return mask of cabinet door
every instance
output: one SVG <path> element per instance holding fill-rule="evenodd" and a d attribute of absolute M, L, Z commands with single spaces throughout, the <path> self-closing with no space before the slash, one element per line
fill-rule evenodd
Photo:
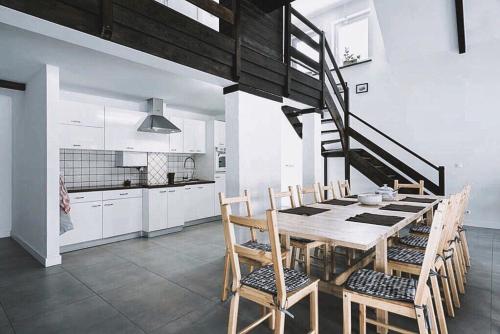
<path fill-rule="evenodd" d="M 189 187 L 184 187 L 183 192 L 184 190 L 184 217 L 185 221 L 191 221 L 197 219 L 197 205 L 198 205 L 196 196 L 197 192 L 195 186 L 187 186 Z"/>
<path fill-rule="evenodd" d="M 169 120 L 182 131 L 178 133 L 176 133 L 170 134 L 170 152 L 175 153 L 183 153 L 184 151 L 184 123 L 182 118 L 176 117 L 170 117 Z"/>
<path fill-rule="evenodd" d="M 59 119 L 59 123 L 69 125 L 75 125 L 93 127 L 97 127 L 104 128 L 104 105 L 97 105 L 68 101 L 61 100 L 59 103 L 59 113 L 58 111 Z"/>
<path fill-rule="evenodd" d="M 106 133 L 105 131 L 106 150 L 125 151 L 154 152 L 169 152 L 169 135 L 165 134 L 142 132 L 136 131 L 147 116 L 146 112 L 132 111 L 123 109 L 111 108 L 106 108 L 105 119 Z"/>
<path fill-rule="evenodd" d="M 159 189 L 149 189 L 147 197 L 147 204 L 146 209 L 148 210 L 147 215 L 147 222 L 145 227 L 145 231 L 150 232 L 168 228 L 167 227 L 168 216 L 167 207 L 167 188 L 161 188 Z"/>
<path fill-rule="evenodd" d="M 75 244 L 88 241 L 102 239 L 102 230 L 103 226 L 102 217 L 102 201 L 94 201 L 96 202 L 76 203 L 72 204 L 70 215 L 74 229 L 63 234 L 60 238 L 60 246 Z"/>
<path fill-rule="evenodd" d="M 125 199 L 103 201 L 103 238 L 105 238 L 141 231 L 142 229 L 142 198 L 129 198 Z"/>
<path fill-rule="evenodd" d="M 204 121 L 195 120 L 191 119 L 184 119 L 184 149 L 185 153 L 206 153 L 206 126 Z"/>
<path fill-rule="evenodd" d="M 214 178 L 215 178 L 214 193 L 214 215 L 220 215 L 221 213 L 220 209 L 219 194 L 220 192 L 226 193 L 226 179 L 225 174 L 216 174 Z"/>
<path fill-rule="evenodd" d="M 225 122 L 218 121 L 214 121 L 214 143 L 215 147 L 221 148 L 225 147 Z"/>
<path fill-rule="evenodd" d="M 214 199 L 214 187 L 212 183 L 207 185 L 200 185 L 196 186 L 196 190 L 194 196 L 196 199 L 197 208 L 196 212 L 197 214 L 196 219 L 200 219 L 214 216 L 214 205 L 213 207 Z"/>
<path fill-rule="evenodd" d="M 167 227 L 170 228 L 184 225 L 185 217 L 184 218 L 185 212 L 184 206 L 185 196 L 185 192 L 183 188 L 177 188 L 173 189 L 169 189 L 167 195 L 168 193 L 168 202 L 167 200 L 168 206 L 168 222 Z"/>
<path fill-rule="evenodd" d="M 93 150 L 104 150 L 104 128 L 90 127 L 60 124 L 59 129 L 59 142 L 60 148 L 86 149 Z"/>

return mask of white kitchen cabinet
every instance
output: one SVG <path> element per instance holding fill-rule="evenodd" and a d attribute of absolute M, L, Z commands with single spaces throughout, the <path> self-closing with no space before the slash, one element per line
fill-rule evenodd
<path fill-rule="evenodd" d="M 169 117 L 169 120 L 176 126 L 181 130 L 181 132 L 175 133 L 170 134 L 170 141 L 169 152 L 174 153 L 183 153 L 184 151 L 184 121 L 182 118 L 176 117 Z"/>
<path fill-rule="evenodd" d="M 184 119 L 184 153 L 206 153 L 206 125 L 205 121 L 196 120 L 190 119 Z"/>
<path fill-rule="evenodd" d="M 214 184 L 203 184 L 199 185 L 186 186 L 184 189 L 185 191 L 185 205 L 184 209 L 185 215 L 185 220 L 190 221 L 214 216 Z"/>
<path fill-rule="evenodd" d="M 60 148 L 82 149 L 95 150 L 104 150 L 105 145 L 104 144 L 104 128 L 92 127 L 73 125 L 59 124 L 59 144 Z"/>
<path fill-rule="evenodd" d="M 225 122 L 219 121 L 214 121 L 214 146 L 217 148 L 223 148 L 226 146 L 225 135 L 226 130 L 225 129 Z"/>
<path fill-rule="evenodd" d="M 65 233 L 60 236 L 60 246 L 63 246 L 101 239 L 103 235 L 102 206 L 102 201 L 92 201 L 94 202 L 72 203 L 70 215 L 71 215 L 71 219 L 74 229 Z"/>
<path fill-rule="evenodd" d="M 219 193 L 226 193 L 226 175 L 223 173 L 219 173 L 214 176 L 215 181 L 214 188 L 214 215 L 221 215 L 219 198 Z"/>
<path fill-rule="evenodd" d="M 145 190 L 143 200 L 143 230 L 147 232 L 152 232 L 168 228 L 167 193 L 167 188 L 156 188 L 154 189 L 149 189 Z"/>
<path fill-rule="evenodd" d="M 106 108 L 105 113 L 105 143 L 106 150 L 125 151 L 154 152 L 161 152 L 165 153 L 169 152 L 169 135 L 156 133 L 140 132 L 137 130 L 147 116 L 148 113 L 115 108 Z"/>
<path fill-rule="evenodd" d="M 167 193 L 168 200 L 167 201 L 167 208 L 168 206 L 167 213 L 168 218 L 167 221 L 167 228 L 182 226 L 184 225 L 185 218 L 184 215 L 184 211 L 185 193 L 183 187 L 177 187 L 173 188 L 168 188 Z"/>
<path fill-rule="evenodd" d="M 142 230 L 142 198 L 136 197 L 132 198 L 128 198 L 112 200 L 107 200 L 103 201 L 103 238 L 107 238 L 140 231 Z"/>
<path fill-rule="evenodd" d="M 60 100 L 59 105 L 59 123 L 69 125 L 73 125 L 104 128 L 104 106 L 77 102 Z"/>
<path fill-rule="evenodd" d="M 166 5 L 176 11 L 195 20 L 197 20 L 198 19 L 197 14 L 197 7 L 192 4 L 191 4 L 185 0 L 167 0 Z"/>

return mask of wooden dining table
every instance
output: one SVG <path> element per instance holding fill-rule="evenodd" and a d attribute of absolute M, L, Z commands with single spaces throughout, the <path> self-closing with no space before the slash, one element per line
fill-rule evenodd
<path fill-rule="evenodd" d="M 375 270 L 389 274 L 387 257 L 388 239 L 419 218 L 424 217 L 432 221 L 433 209 L 443 197 L 426 195 L 412 195 L 398 194 L 394 201 L 384 201 L 380 206 L 369 206 L 358 203 L 356 198 L 341 198 L 346 201 L 351 201 L 355 204 L 344 206 L 318 203 L 306 206 L 330 210 L 310 216 L 305 216 L 280 212 L 277 214 L 279 232 L 284 238 L 287 249 L 290 244 L 290 238 L 301 238 L 324 242 L 336 247 L 345 247 L 366 252 L 375 248 Z M 371 224 L 348 221 L 351 217 L 364 213 L 391 216 L 396 216 L 404 218 L 392 226 Z M 342 286 L 334 280 L 329 281 L 320 281 L 320 291 L 333 294 L 342 297 Z M 381 210 L 381 208 L 390 204 L 395 204 L 422 207 L 418 212 L 410 212 Z M 431 203 L 400 201 L 406 197 L 433 199 Z M 387 312 L 377 312 L 377 317 L 380 321 L 387 322 Z"/>

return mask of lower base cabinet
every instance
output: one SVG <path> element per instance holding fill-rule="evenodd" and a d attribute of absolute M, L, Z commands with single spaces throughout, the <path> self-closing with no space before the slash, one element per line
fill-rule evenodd
<path fill-rule="evenodd" d="M 135 198 L 128 198 L 103 201 L 103 238 L 106 238 L 131 233 L 142 231 L 142 198 L 139 197 Z"/>
<path fill-rule="evenodd" d="M 98 202 L 75 203 L 71 205 L 71 209 L 70 216 L 74 229 L 63 234 L 60 238 L 60 246 L 64 246 L 73 244 L 102 239 L 103 235 L 102 230 L 103 225 L 102 216 L 103 211 L 102 206 L 102 201 L 96 201 Z"/>
<path fill-rule="evenodd" d="M 184 188 L 185 194 L 185 205 L 184 209 L 185 215 L 185 221 L 191 221 L 214 216 L 214 184 L 205 184 L 201 185 L 197 185 L 187 186 Z"/>

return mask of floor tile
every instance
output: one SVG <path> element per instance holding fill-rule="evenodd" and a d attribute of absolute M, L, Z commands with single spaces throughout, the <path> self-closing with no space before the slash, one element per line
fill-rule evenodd
<path fill-rule="evenodd" d="M 94 265 L 74 268 L 69 272 L 91 289 L 97 293 L 129 285 L 147 282 L 153 284 L 165 279 L 130 262 L 120 263 L 113 265 L 111 265 L 105 262 Z"/>
<path fill-rule="evenodd" d="M 0 334 L 13 334 L 15 333 L 11 326 L 10 325 L 6 325 L 4 326 L 0 326 Z"/>
<path fill-rule="evenodd" d="M 487 316 L 480 316 L 472 314 L 462 314 L 457 316 L 453 319 L 447 318 L 448 331 L 450 334 L 459 333 L 490 333 L 491 327 L 491 319 Z"/>
<path fill-rule="evenodd" d="M 500 333 L 500 321 L 492 320 L 491 325 L 491 334 L 496 334 Z"/>
<path fill-rule="evenodd" d="M 10 323 L 5 312 L 4 311 L 3 307 L 0 304 L 0 327 L 5 326 L 10 324 Z"/>
<path fill-rule="evenodd" d="M 104 248 L 100 247 L 93 247 L 95 248 L 90 248 L 72 252 L 63 254 L 62 259 L 62 264 L 63 268 L 70 270 L 73 268 L 80 268 L 86 266 L 90 266 L 105 263 L 109 265 L 112 265 L 126 262 L 126 260 L 108 251 Z"/>
<path fill-rule="evenodd" d="M 162 326 L 195 310 L 208 302 L 208 300 L 181 287 L 165 280 L 164 282 L 153 284 L 140 284 L 133 286 L 129 286 L 104 292 L 102 295 L 106 300 L 141 328 L 146 331 L 152 331 Z"/>
<path fill-rule="evenodd" d="M 88 333 L 89 328 L 99 325 L 118 314 L 118 312 L 98 297 L 94 296 L 85 300 L 68 305 L 59 310 L 49 312 L 24 320 L 14 322 L 13 325 L 16 333 L 35 333 L 39 334 L 46 333 Z"/>
<path fill-rule="evenodd" d="M 42 313 L 61 308 L 71 303 L 90 297 L 93 293 L 80 282 L 67 273 L 61 273 L 39 278 L 28 283 L 16 284 L 12 284 L 7 287 L 0 289 L 0 300 L 8 317 L 13 321 L 27 318 Z"/>

